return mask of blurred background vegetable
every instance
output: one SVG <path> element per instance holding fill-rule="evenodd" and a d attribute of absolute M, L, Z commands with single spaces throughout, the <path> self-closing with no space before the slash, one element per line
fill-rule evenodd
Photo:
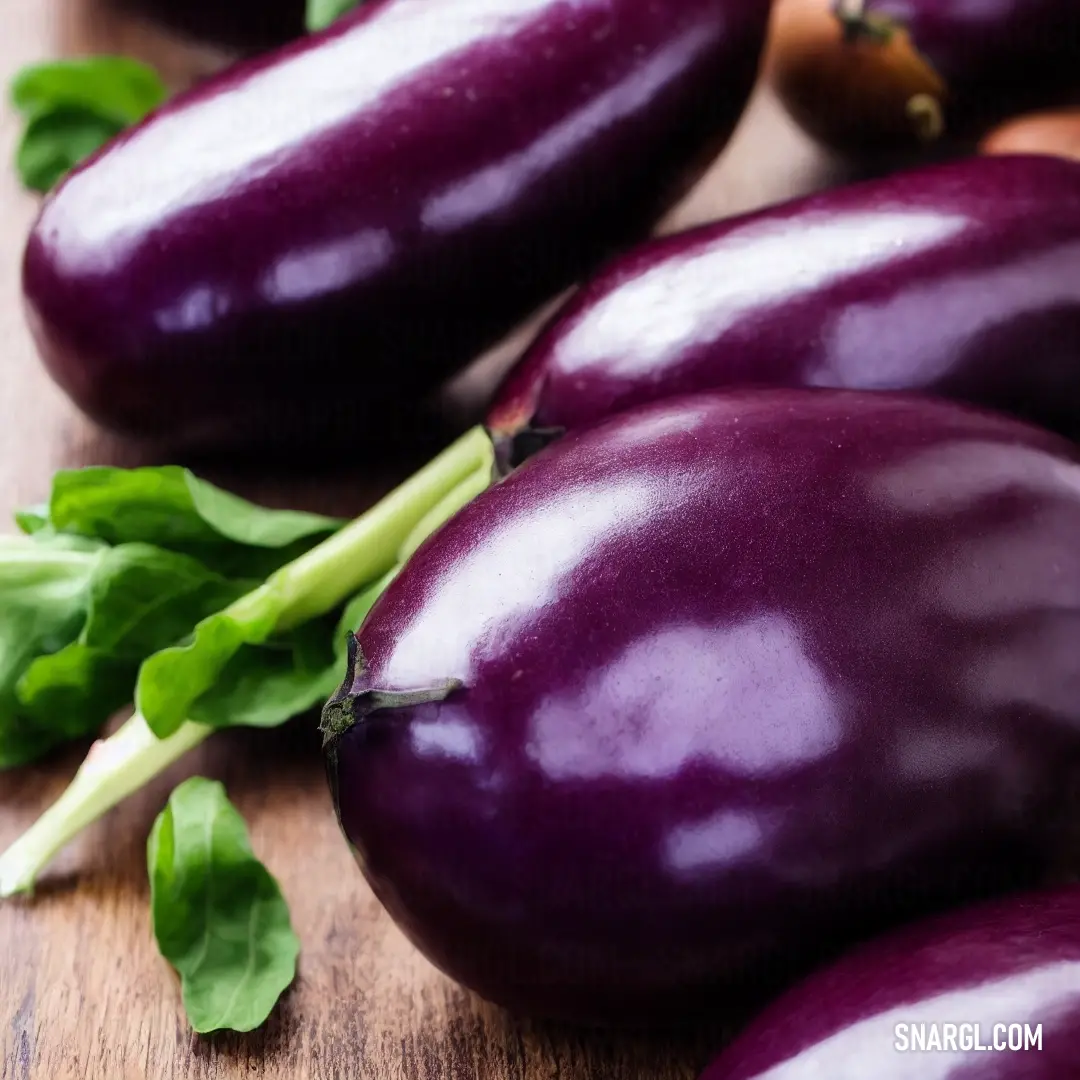
<path fill-rule="evenodd" d="M 773 12 L 767 68 L 771 82 L 791 116 L 809 133 L 834 150 L 853 155 L 912 150 L 941 139 L 970 141 L 1017 112 L 1080 100 L 1080 6 L 1072 0 L 986 0 L 975 4 L 962 0 L 777 0 Z"/>

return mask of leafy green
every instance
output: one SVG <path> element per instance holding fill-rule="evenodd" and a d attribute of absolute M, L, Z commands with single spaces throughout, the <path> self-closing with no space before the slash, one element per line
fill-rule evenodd
<path fill-rule="evenodd" d="M 95 732 L 112 713 L 131 702 L 140 663 L 152 654 L 190 638 L 196 625 L 255 590 L 264 575 L 338 529 L 335 519 L 255 506 L 175 467 L 130 470 L 98 468 L 61 472 L 56 476 L 48 505 L 20 511 L 16 520 L 27 536 L 2 538 L 0 554 L 0 769 L 31 761 L 59 743 Z M 281 663 L 280 645 L 272 656 Z M 310 676 L 297 668 L 297 678 Z"/>
<path fill-rule="evenodd" d="M 291 925 L 288 909 L 277 882 L 252 851 L 244 821 L 228 799 L 222 784 L 195 776 L 176 787 L 154 825 L 147 846 L 153 929 L 160 951 L 181 976 L 183 1005 L 193 1029 L 200 1034 L 222 1029 L 250 1031 L 263 1023 L 295 976 L 299 944 Z"/>
<path fill-rule="evenodd" d="M 59 532 L 98 538 L 111 544 L 142 542 L 189 554 L 221 572 L 260 579 L 339 529 L 345 522 L 320 515 L 261 507 L 221 489 L 176 466 L 133 468 L 93 467 L 56 473 L 48 509 L 48 525 Z"/>
<path fill-rule="evenodd" d="M 122 124 L 135 123 L 165 100 L 168 92 L 154 69 L 131 58 L 120 56 L 95 56 L 51 61 L 23 68 L 11 83 L 11 102 L 18 111 L 30 115 L 60 106 L 83 107 Z"/>
<path fill-rule="evenodd" d="M 392 571 L 398 563 L 404 547 L 415 544 L 418 525 L 433 532 L 445 518 L 431 513 L 439 506 L 448 517 L 461 505 L 452 493 L 464 488 L 475 494 L 478 478 L 485 487 L 490 482 L 493 450 L 489 437 L 478 427 L 465 435 L 389 496 L 323 543 L 275 572 L 257 589 L 199 623 L 190 639 L 150 656 L 140 668 L 135 697 L 136 706 L 152 731 L 163 739 L 174 734 L 191 714 L 199 698 L 213 687 L 235 655 L 246 646 L 262 646 L 273 636 L 337 609 L 346 598 Z"/>
<path fill-rule="evenodd" d="M 302 555 L 275 570 L 262 584 L 198 622 L 196 630 L 143 660 L 136 685 L 137 712 L 111 736 L 98 742 L 60 798 L 0 857 L 0 898 L 32 890 L 41 871 L 80 831 L 207 738 L 218 727 L 233 725 L 273 726 L 336 691 L 347 668 L 347 631 L 355 630 L 409 554 L 493 476 L 493 445 L 480 426 L 466 433 L 420 471 L 355 520 L 310 547 Z M 133 518 L 127 511 L 142 498 L 138 483 L 134 495 L 105 511 L 85 513 L 97 497 L 76 500 L 82 513 L 69 516 L 60 497 L 51 509 L 29 508 L 20 520 L 31 535 L 11 542 L 22 547 L 57 545 L 94 552 L 104 540 L 56 532 L 61 524 L 118 539 L 117 522 Z M 53 691 L 58 698 L 72 686 L 105 678 L 96 668 L 98 654 L 72 651 L 65 654 Z M 144 523 L 122 533 L 127 542 L 146 541 L 150 528 Z M 202 502 L 205 523 L 220 524 L 220 515 Z M 149 514 L 149 521 L 168 523 L 166 514 Z M 122 471 L 113 477 L 122 484 L 131 478 Z M 240 556 L 254 550 L 233 544 Z"/>
<path fill-rule="evenodd" d="M 16 150 L 15 166 L 25 188 L 46 194 L 73 168 L 111 140 L 123 130 L 124 126 L 85 109 L 60 107 L 30 118 Z"/>
<path fill-rule="evenodd" d="M 16 152 L 16 166 L 26 188 L 44 192 L 54 186 L 68 171 L 128 127 L 158 107 L 168 97 L 166 88 L 154 70 L 128 57 L 102 56 L 61 60 L 30 66 L 17 73 L 11 87 L 11 104 L 26 118 L 26 126 Z"/>
<path fill-rule="evenodd" d="M 75 638 L 85 617 L 97 554 L 7 538 L 0 546 L 0 768 L 9 768 L 32 760 L 63 739 L 82 722 L 77 717 L 57 716 L 55 725 L 43 725 L 23 709 L 18 692 L 19 680 L 28 665 L 38 656 L 59 650 Z"/>
<path fill-rule="evenodd" d="M 308 32 L 316 32 L 325 28 L 342 16 L 357 7 L 361 0 L 307 0 L 305 23 Z"/>
<path fill-rule="evenodd" d="M 251 582 L 226 580 L 189 557 L 142 544 L 127 544 L 112 548 L 97 544 L 88 550 L 83 539 L 73 551 L 71 538 L 47 536 L 39 532 L 40 542 L 9 540 L 0 549 L 0 768 L 24 763 L 62 741 L 92 733 L 129 700 L 140 660 L 186 633 L 201 618 L 246 592 Z"/>
<path fill-rule="evenodd" d="M 316 620 L 302 625 L 284 639 L 272 639 L 264 646 L 242 646 L 229 660 L 211 687 L 192 704 L 189 715 L 191 720 L 214 727 L 237 726 L 274 727 L 324 702 L 339 687 L 346 664 L 348 632 L 356 630 L 394 573 L 390 572 L 353 598 L 339 618 Z"/>

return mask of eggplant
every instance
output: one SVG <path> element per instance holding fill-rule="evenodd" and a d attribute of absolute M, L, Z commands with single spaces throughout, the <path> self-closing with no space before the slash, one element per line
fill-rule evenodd
<path fill-rule="evenodd" d="M 1048 157 L 1018 156 L 970 159 L 912 170 L 842 187 L 642 245 L 610 263 L 558 312 L 502 385 L 489 411 L 488 424 L 505 451 L 517 439 L 519 456 L 551 432 L 592 423 L 621 409 L 678 393 L 743 385 L 918 391 L 1005 411 L 1074 436 L 1080 435 L 1080 164 Z"/>
<path fill-rule="evenodd" d="M 1080 6 L 1073 0 L 852 0 L 778 0 L 771 25 L 767 76 L 790 114 L 811 136 L 844 153 L 910 149 L 945 137 L 949 142 L 975 139 L 1011 115 L 1080 100 Z"/>
<path fill-rule="evenodd" d="M 539 305 L 648 226 L 732 131 L 751 90 L 767 23 L 768 0 L 472 0 L 441 7 L 419 0 L 376 0 L 317 35 L 235 66 L 178 97 L 70 175 L 45 202 L 26 246 L 22 278 L 31 326 L 49 372 L 82 410 L 105 427 L 186 447 L 218 448 L 309 437 L 325 450 L 419 423 L 420 403 L 441 381 Z"/>
<path fill-rule="evenodd" d="M 788 1080 L 822 1077 L 838 1080 L 1075 1080 L 1080 1076 L 1080 887 L 1073 885 L 957 911 L 907 928 L 866 946 L 802 983 L 775 1003 L 703 1073 L 702 1080 Z"/>
<path fill-rule="evenodd" d="M 147 16 L 182 34 L 245 52 L 266 50 L 302 36 L 305 31 L 305 0 L 117 0 L 117 6 L 129 12 Z"/>
<path fill-rule="evenodd" d="M 436 966 L 483 997 L 513 1010 L 589 1023 L 661 1023 L 770 989 L 843 944 L 907 917 L 1040 880 L 1064 846 L 1067 797 L 1080 757 L 1080 450 L 1053 434 L 995 414 L 917 396 L 832 390 L 767 390 L 693 395 L 631 410 L 552 444 L 472 501 L 419 547 L 352 637 L 349 674 L 322 712 L 328 775 L 341 827 L 370 886 L 405 933 Z"/>

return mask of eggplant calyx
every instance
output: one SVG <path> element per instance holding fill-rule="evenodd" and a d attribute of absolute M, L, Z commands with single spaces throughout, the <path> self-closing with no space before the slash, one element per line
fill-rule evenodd
<path fill-rule="evenodd" d="M 449 680 L 443 685 L 409 691 L 387 691 L 372 689 L 349 695 L 341 699 L 329 701 L 323 710 L 320 726 L 324 739 L 324 749 L 329 743 L 335 742 L 354 726 L 376 712 L 407 708 L 446 700 L 453 693 L 463 688 L 461 680 Z"/>
<path fill-rule="evenodd" d="M 348 673 L 342 687 L 325 705 L 321 714 L 319 729 L 323 736 L 323 750 L 331 748 L 354 726 L 378 711 L 401 709 L 445 700 L 453 693 L 463 688 L 464 684 L 458 679 L 447 680 L 443 685 L 413 690 L 383 690 L 372 688 L 352 693 L 348 691 L 358 674 L 364 670 L 365 661 L 356 636 L 350 633 L 348 643 Z"/>
<path fill-rule="evenodd" d="M 567 432 L 564 427 L 538 427 L 526 426 L 512 433 L 491 434 L 495 450 L 496 473 L 499 478 L 504 478 L 526 461 L 552 443 L 558 440 Z"/>
<path fill-rule="evenodd" d="M 851 44 L 862 41 L 883 45 L 889 44 L 900 27 L 896 21 L 886 16 L 866 12 L 864 0 L 834 0 L 832 14 L 840 24 L 845 42 Z"/>

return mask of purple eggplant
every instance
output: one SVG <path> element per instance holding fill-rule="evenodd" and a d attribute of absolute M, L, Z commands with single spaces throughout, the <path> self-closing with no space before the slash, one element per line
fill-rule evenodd
<path fill-rule="evenodd" d="M 128 11 L 146 15 L 183 34 L 244 51 L 260 50 L 280 45 L 304 35 L 305 0 L 116 0 L 116 5 Z"/>
<path fill-rule="evenodd" d="M 23 279 L 30 320 L 49 372 L 85 412 L 108 428 L 211 447 L 309 433 L 329 450 L 335 433 L 350 441 L 407 426 L 440 381 L 615 247 L 640 234 L 731 131 L 751 90 L 767 19 L 768 0 L 458 0 L 442 7 L 419 0 L 375 0 L 320 34 L 232 68 L 175 100 L 71 174 L 44 204 L 26 248 Z"/>
<path fill-rule="evenodd" d="M 847 1080 L 1076 1080 L 1080 1075 L 1080 887 L 1074 886 L 1014 898 L 960 911 L 912 926 L 860 949 L 802 983 L 770 1007 L 704 1074 L 701 1080 L 806 1080 L 811 1077 Z"/>
<path fill-rule="evenodd" d="M 742 385 L 920 391 L 1007 411 L 1073 435 L 1080 434 L 1080 164 L 1047 157 L 974 158 L 905 172 L 815 195 L 646 244 L 613 261 L 557 314 L 499 391 L 488 422 L 497 439 L 534 442 L 538 431 L 579 427 L 619 410 L 675 393 Z"/>
<path fill-rule="evenodd" d="M 801 127 L 833 148 L 846 152 L 904 148 L 949 136 L 968 141 L 1009 117 L 1026 111 L 1080 100 L 1080 4 L 1069 0 L 778 0 L 771 27 L 768 74 L 784 105 Z"/>
<path fill-rule="evenodd" d="M 1080 459 L 1071 443 L 1008 418 L 922 397 L 842 391 L 776 390 L 697 395 L 643 407 L 557 441 L 472 501 L 417 550 L 355 634 L 348 677 L 322 714 L 329 776 L 342 828 L 372 889 L 415 944 L 440 968 L 487 999 L 518 1010 L 590 1022 L 658 1021 L 779 983 L 840 944 L 914 914 L 1040 879 L 1063 843 L 1063 804 L 1080 756 Z"/>

